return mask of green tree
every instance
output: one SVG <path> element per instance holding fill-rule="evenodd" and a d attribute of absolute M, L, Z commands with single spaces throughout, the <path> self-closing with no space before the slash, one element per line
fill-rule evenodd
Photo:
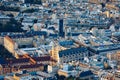
<path fill-rule="evenodd" d="M 23 32 L 25 31 L 21 29 L 22 25 L 21 23 L 17 21 L 13 18 L 11 18 L 10 21 L 9 21 L 5 24 L 0 23 L 1 28 L 0 26 L 0 32 Z"/>
<path fill-rule="evenodd" d="M 3 59 L 10 58 L 14 58 L 12 54 L 13 53 L 11 53 L 7 50 L 3 47 L 5 46 L 0 45 L 0 58 L 5 58 Z"/>

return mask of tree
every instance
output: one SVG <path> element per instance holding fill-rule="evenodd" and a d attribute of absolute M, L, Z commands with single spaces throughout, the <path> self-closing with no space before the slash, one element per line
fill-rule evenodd
<path fill-rule="evenodd" d="M 18 7 L 10 7 L 2 5 L 1 7 L 0 5 L 0 10 L 7 11 L 20 11 L 20 8 Z"/>
<path fill-rule="evenodd" d="M 6 24 L 0 23 L 1 27 L 0 28 L 0 32 L 23 32 L 25 31 L 21 29 L 22 25 L 21 23 L 17 21 L 13 18 L 10 18 L 10 19 Z"/>
<path fill-rule="evenodd" d="M 14 58 L 12 54 L 13 53 L 8 52 L 8 50 L 6 50 L 1 44 L 0 46 L 0 58 L 5 58 L 3 59 L 10 58 Z"/>

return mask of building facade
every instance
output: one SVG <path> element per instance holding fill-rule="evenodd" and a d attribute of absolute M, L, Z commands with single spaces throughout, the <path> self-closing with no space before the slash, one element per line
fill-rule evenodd
<path fill-rule="evenodd" d="M 16 55 L 15 52 L 15 51 L 18 47 L 17 43 L 13 41 L 10 37 L 6 36 L 5 38 L 4 36 L 4 46 L 9 52 L 13 54 L 14 57 Z"/>

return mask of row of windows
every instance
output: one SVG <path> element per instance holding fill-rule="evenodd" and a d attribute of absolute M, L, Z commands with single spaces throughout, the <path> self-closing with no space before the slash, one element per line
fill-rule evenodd
<path fill-rule="evenodd" d="M 83 56 L 83 55 L 87 56 L 87 53 L 80 53 L 76 54 L 74 54 L 70 55 L 72 54 L 66 55 L 63 54 L 62 56 L 64 57 L 68 57 L 72 56 L 70 57 L 79 56 Z"/>
<path fill-rule="evenodd" d="M 79 58 L 63 58 L 61 59 L 61 63 L 65 63 L 73 61 L 79 61 L 83 60 L 83 57 Z"/>

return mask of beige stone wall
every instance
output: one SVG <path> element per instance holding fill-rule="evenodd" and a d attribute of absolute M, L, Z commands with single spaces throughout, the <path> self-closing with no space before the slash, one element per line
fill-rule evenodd
<path fill-rule="evenodd" d="M 32 45 L 33 43 L 33 37 L 29 37 L 31 38 L 22 38 L 12 39 L 19 45 Z"/>
<path fill-rule="evenodd" d="M 4 38 L 4 46 L 8 51 L 14 55 L 15 51 L 14 48 L 15 50 L 15 43 L 12 39 L 7 36 L 5 37 Z"/>
<path fill-rule="evenodd" d="M 59 75 L 64 75 L 62 76 L 68 77 L 69 76 L 68 73 L 60 70 L 58 72 Z"/>

